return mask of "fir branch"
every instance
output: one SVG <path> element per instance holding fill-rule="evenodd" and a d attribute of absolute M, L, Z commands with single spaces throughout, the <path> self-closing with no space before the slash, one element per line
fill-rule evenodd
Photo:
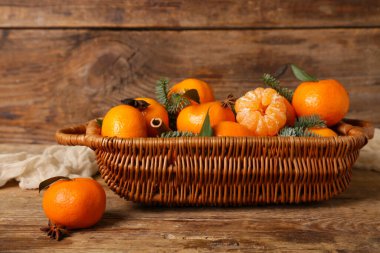
<path fill-rule="evenodd" d="M 166 108 L 169 113 L 177 113 L 187 106 L 191 104 L 189 99 L 178 93 L 173 93 L 168 100 L 168 104 L 167 104 Z"/>
<path fill-rule="evenodd" d="M 161 79 L 157 82 L 156 89 L 156 97 L 159 102 L 165 106 L 168 112 L 173 114 L 177 113 L 181 110 L 187 106 L 191 104 L 190 99 L 185 96 L 183 95 L 185 94 L 176 93 L 172 93 L 169 97 L 169 92 L 168 88 L 169 80 L 167 79 Z M 198 95 L 198 93 L 195 94 Z"/>
<path fill-rule="evenodd" d="M 292 89 L 281 87 L 280 83 L 276 78 L 269 74 L 265 73 L 262 78 L 262 80 L 264 83 L 266 85 L 272 88 L 278 92 L 278 93 L 284 97 L 291 103 L 294 92 Z"/>
<path fill-rule="evenodd" d="M 282 128 L 279 133 L 278 135 L 281 136 L 297 136 L 295 137 L 303 136 L 304 132 L 304 130 L 303 128 L 295 127 L 291 127 L 287 126 L 283 128 Z"/>
<path fill-rule="evenodd" d="M 156 97 L 159 102 L 160 103 L 166 107 L 167 107 L 169 103 L 168 94 L 168 88 L 169 80 L 167 79 L 161 78 L 163 79 L 158 80 L 156 86 Z"/>
<path fill-rule="evenodd" d="M 286 136 L 303 137 L 320 137 L 320 136 L 313 133 L 304 128 L 300 127 L 291 127 L 287 126 L 283 128 L 282 128 L 278 134 L 280 136 Z"/>
<path fill-rule="evenodd" d="M 176 120 L 178 112 L 184 108 L 186 106 L 190 104 L 190 100 L 186 98 L 177 93 L 174 93 L 169 96 L 169 88 L 168 90 L 169 80 L 167 79 L 161 79 L 157 81 L 156 88 L 156 97 L 159 102 L 163 105 L 168 112 L 169 116 L 169 127 L 174 130 L 176 130 Z"/>
<path fill-rule="evenodd" d="M 160 137 L 164 138 L 168 138 L 183 137 L 192 137 L 197 136 L 197 135 L 191 132 L 174 131 L 168 131 L 170 132 L 165 132 L 160 135 Z"/>
<path fill-rule="evenodd" d="M 326 127 L 326 123 L 325 121 L 321 119 L 319 115 L 311 115 L 309 116 L 304 116 L 298 117 L 296 121 L 294 126 L 297 127 L 303 128 L 304 129 L 316 127 L 319 128 Z"/>
<path fill-rule="evenodd" d="M 291 127 L 287 126 L 281 129 L 278 135 L 281 136 L 288 136 L 307 137 L 321 137 L 318 135 L 313 133 L 308 130 L 309 128 L 318 127 L 318 128 L 322 127 L 326 127 L 326 123 L 317 115 L 311 115 L 309 116 L 304 116 L 298 117 L 295 123 L 294 127 Z"/>

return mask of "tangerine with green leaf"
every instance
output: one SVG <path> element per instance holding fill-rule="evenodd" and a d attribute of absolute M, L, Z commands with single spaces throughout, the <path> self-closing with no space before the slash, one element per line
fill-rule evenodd
<path fill-rule="evenodd" d="M 190 132 L 197 134 L 200 133 L 202 126 L 208 112 L 209 112 L 210 124 L 212 128 L 220 122 L 225 121 L 235 121 L 235 117 L 232 110 L 226 102 L 218 101 L 204 103 L 198 104 L 194 104 L 187 107 L 180 111 L 177 118 L 177 131 Z"/>
<path fill-rule="evenodd" d="M 349 109 L 350 101 L 349 96 L 347 91 L 341 83 L 335 80 L 320 80 L 318 81 L 310 81 L 301 83 L 296 89 L 293 96 L 292 104 L 298 117 L 310 115 L 319 115 L 322 120 L 326 121 L 326 126 L 332 126 L 334 125 L 344 118 Z"/>
<path fill-rule="evenodd" d="M 202 103 L 211 102 L 215 100 L 212 87 L 205 82 L 201 80 L 193 78 L 188 78 L 176 84 L 172 87 L 170 89 L 168 94 L 169 96 L 174 93 L 184 94 L 186 91 L 194 89 L 198 92 L 199 99 L 201 104 Z M 190 99 L 193 105 L 195 102 L 190 97 Z"/>

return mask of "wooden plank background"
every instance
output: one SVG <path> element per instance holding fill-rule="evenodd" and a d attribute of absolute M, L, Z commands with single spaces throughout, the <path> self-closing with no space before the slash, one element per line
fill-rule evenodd
<path fill-rule="evenodd" d="M 94 27 L 157 28 L 175 28 L 251 28 L 264 27 L 268 28 L 279 27 L 287 28 L 292 27 L 356 27 L 360 26 L 369 27 L 377 27 L 380 23 L 380 2 L 376 0 L 342 0 L 338 1 L 330 0 L 307 1 L 303 0 L 273 0 L 269 1 L 261 0 L 252 1 L 232 0 L 132 0 L 125 1 L 121 0 L 104 0 L 100 1 L 88 0 L 67 0 L 63 1 L 49 0 L 0 0 L 0 27 Z"/>
<path fill-rule="evenodd" d="M 173 83 L 187 77 L 197 77 L 207 81 L 213 86 L 218 99 L 230 93 L 240 96 L 247 90 L 260 85 L 260 77 L 265 72 L 272 72 L 283 63 L 294 62 L 320 78 L 332 78 L 340 80 L 348 89 L 351 97 L 351 108 L 348 116 L 371 121 L 380 126 L 380 1 L 279 1 L 126 1 L 65 1 L 60 4 L 52 0 L 30 1 L 0 0 L 0 143 L 54 143 L 54 133 L 58 128 L 83 122 L 102 115 L 121 98 L 139 96 L 154 96 L 155 81 L 161 77 L 169 77 Z M 299 84 L 288 74 L 282 81 L 287 87 L 295 87 Z"/>

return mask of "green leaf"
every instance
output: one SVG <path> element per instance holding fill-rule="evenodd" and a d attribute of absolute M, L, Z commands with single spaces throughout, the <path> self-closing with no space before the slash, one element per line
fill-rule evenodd
<path fill-rule="evenodd" d="M 200 104 L 200 98 L 197 90 L 195 89 L 189 89 L 188 91 L 187 89 L 183 95 L 184 96 L 196 102 L 196 103 Z"/>
<path fill-rule="evenodd" d="M 102 127 L 103 119 L 98 119 L 100 118 L 96 119 L 96 121 L 99 127 L 101 128 Z"/>
<path fill-rule="evenodd" d="M 273 75 L 272 76 L 277 79 L 284 75 L 287 70 L 289 66 L 289 64 L 285 64 L 281 66 L 273 73 Z"/>
<path fill-rule="evenodd" d="M 210 121 L 209 110 L 208 110 L 206 114 L 206 116 L 201 129 L 199 136 L 212 136 L 213 134 L 213 132 Z"/>
<path fill-rule="evenodd" d="M 293 73 L 296 78 L 301 81 L 306 82 L 306 81 L 317 82 L 318 80 L 317 78 L 305 72 L 305 71 L 293 64 L 290 65 Z"/>
<path fill-rule="evenodd" d="M 39 192 L 41 192 L 41 190 L 48 188 L 50 185 L 59 180 L 71 180 L 70 178 L 61 176 L 58 176 L 54 177 L 47 179 L 43 181 L 39 184 Z"/>

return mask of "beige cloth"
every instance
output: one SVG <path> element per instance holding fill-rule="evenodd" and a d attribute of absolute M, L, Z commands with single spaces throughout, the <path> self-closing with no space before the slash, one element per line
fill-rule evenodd
<path fill-rule="evenodd" d="M 90 148 L 79 146 L 69 146 L 53 145 L 41 150 L 36 154 L 32 154 L 31 152 L 5 153 L 0 152 L 0 187 L 10 180 L 15 179 L 19 182 L 19 186 L 23 189 L 32 189 L 37 188 L 40 182 L 48 178 L 56 176 L 77 177 L 90 177 L 97 172 L 97 167 L 94 153 Z M 380 130 L 375 128 L 375 137 L 361 150 L 360 155 L 354 166 L 357 169 L 364 169 L 380 171 Z"/>
<path fill-rule="evenodd" d="M 380 129 L 376 128 L 375 130 L 375 134 L 373 139 L 369 140 L 368 144 L 360 151 L 360 153 L 359 157 L 354 166 L 355 168 L 362 169 L 372 170 L 380 172 Z"/>
<path fill-rule="evenodd" d="M 77 146 L 73 147 L 57 145 L 46 147 L 40 154 L 32 154 L 28 152 L 8 153 L 0 154 L 0 187 L 4 185 L 8 181 L 12 179 L 19 181 L 19 186 L 23 189 L 33 189 L 38 188 L 39 183 L 44 180 L 56 176 L 64 176 L 72 178 L 77 177 L 90 177 L 97 172 L 97 168 L 94 151 L 86 147 Z"/>

